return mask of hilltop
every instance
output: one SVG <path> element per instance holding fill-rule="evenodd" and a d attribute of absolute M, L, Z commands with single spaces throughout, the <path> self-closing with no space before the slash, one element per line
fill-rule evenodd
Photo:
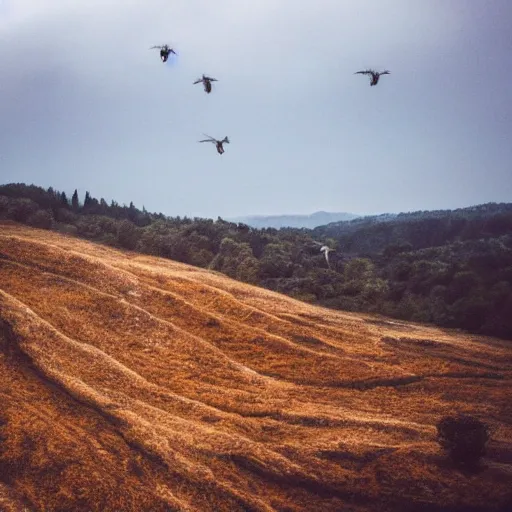
<path fill-rule="evenodd" d="M 311 232 L 318 237 L 332 237 L 342 244 L 346 252 L 367 255 L 376 255 L 390 249 L 415 250 L 443 246 L 457 242 L 472 240 L 489 239 L 512 234 L 512 203 L 488 203 L 484 204 L 452 210 L 441 210 L 423 211 L 362 217 L 347 221 L 330 223 L 329 225 L 319 226 Z"/>
<path fill-rule="evenodd" d="M 512 437 L 510 344 L 505 341 L 366 315 L 324 309 L 206 270 L 169 260 L 108 247 L 50 231 L 5 222 L 0 225 L 0 502 L 1 510 L 154 511 L 450 511 L 506 511 L 512 504 Z M 436 426 L 441 416 L 461 411 L 482 419 L 491 428 L 491 437 L 481 473 L 465 474 L 452 468 L 435 440 Z"/>

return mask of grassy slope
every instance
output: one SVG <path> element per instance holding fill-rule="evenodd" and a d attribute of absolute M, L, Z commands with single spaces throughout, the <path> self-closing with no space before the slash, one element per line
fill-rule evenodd
<path fill-rule="evenodd" d="M 314 307 L 262 289 L 239 283 L 219 274 L 162 259 L 118 251 L 70 237 L 11 224 L 1 224 L 0 233 L 0 509 L 17 510 L 26 502 L 29 510 L 134 510 L 234 511 L 421 510 L 421 505 L 448 506 L 499 506 L 509 499 L 512 480 L 511 344 L 497 340 Z M 485 471 L 471 477 L 447 467 L 435 439 L 435 424 L 444 414 L 463 411 L 483 419 L 493 429 Z"/>

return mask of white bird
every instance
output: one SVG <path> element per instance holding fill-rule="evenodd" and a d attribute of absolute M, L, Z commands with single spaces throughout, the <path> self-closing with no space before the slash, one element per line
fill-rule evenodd
<path fill-rule="evenodd" d="M 216 144 L 216 149 L 221 156 L 224 152 L 223 144 L 226 143 L 230 143 L 230 142 L 227 136 L 222 140 L 219 141 L 212 137 L 206 134 L 203 134 L 209 139 L 199 141 L 197 141 L 201 143 L 206 142 L 211 142 Z"/>
<path fill-rule="evenodd" d="M 325 245 L 320 248 L 320 250 L 322 253 L 323 251 L 326 259 L 326 261 L 330 269 L 329 255 L 329 252 L 335 252 L 335 249 L 333 249 Z"/>
<path fill-rule="evenodd" d="M 330 269 L 329 255 L 329 252 L 335 252 L 335 249 L 333 249 L 326 245 L 319 242 L 314 241 L 312 242 L 318 246 L 322 246 L 320 248 L 320 252 L 323 252 L 327 263 Z"/>
<path fill-rule="evenodd" d="M 214 81 L 218 81 L 218 80 L 214 78 L 208 77 L 203 74 L 201 78 L 197 79 L 193 84 L 197 84 L 201 82 L 204 84 L 204 88 L 205 92 L 209 94 L 212 90 L 212 86 L 211 82 Z"/>

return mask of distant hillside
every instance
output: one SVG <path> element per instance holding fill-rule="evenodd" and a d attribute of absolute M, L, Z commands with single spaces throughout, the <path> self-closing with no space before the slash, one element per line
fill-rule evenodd
<path fill-rule="evenodd" d="M 21 184 L 0 185 L 0 218 L 67 233 L 115 247 L 123 248 L 215 270 L 235 279 L 267 288 L 307 302 L 344 310 L 378 313 L 405 320 L 433 323 L 445 327 L 466 329 L 473 332 L 512 339 L 512 204 L 488 204 L 451 211 L 419 212 L 362 218 L 318 227 L 313 230 L 290 228 L 252 228 L 245 224 L 210 219 L 170 217 L 129 206 L 94 198 L 87 191 L 82 203 L 76 191 L 69 200 L 64 192 Z M 336 250 L 329 255 L 329 265 L 317 243 L 327 244 Z"/>
<path fill-rule="evenodd" d="M 0 227 L 0 501 L 1 511 L 174 512 L 422 512 L 503 512 L 511 510 L 512 430 L 510 345 L 504 341 L 321 308 L 227 278 L 220 273 L 25 226 L 4 222 Z M 436 439 L 436 426 L 442 417 L 459 411 L 477 417 L 489 427 L 490 437 L 480 473 L 471 475 L 454 467 Z"/>
<path fill-rule="evenodd" d="M 238 223 L 243 223 L 257 229 L 266 228 L 274 228 L 278 229 L 287 227 L 296 228 L 306 228 L 311 229 L 316 227 L 334 222 L 343 221 L 348 221 L 357 218 L 358 215 L 343 212 L 335 213 L 319 211 L 309 215 L 285 215 L 263 216 L 246 216 L 227 219 L 228 221 Z"/>
<path fill-rule="evenodd" d="M 470 207 L 452 210 L 423 211 L 362 217 L 345 222 L 336 222 L 313 229 L 312 234 L 317 237 L 330 237 L 336 239 L 346 252 L 360 254 L 377 254 L 390 245 L 403 245 L 412 250 L 436 247 L 462 240 L 488 238 L 512 233 L 512 203 L 489 203 Z"/>

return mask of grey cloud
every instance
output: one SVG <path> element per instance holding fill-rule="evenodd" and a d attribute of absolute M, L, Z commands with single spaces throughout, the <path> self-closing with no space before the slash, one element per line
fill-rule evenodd
<path fill-rule="evenodd" d="M 484 201 L 509 199 L 512 188 L 510 173 L 511 96 L 502 62 L 510 57 L 506 0 L 497 0 L 484 12 L 470 0 L 411 0 L 361 1 L 321 0 L 316 2 L 276 1 L 192 0 L 185 2 L 119 0 L 76 2 L 65 0 L 16 0 L 0 11 L 2 81 L 0 85 L 0 181 L 23 181 L 101 196 L 172 214 L 233 216 L 254 213 L 309 213 L 315 210 L 373 212 L 460 206 Z M 352 73 L 369 65 L 392 70 L 375 89 L 369 87 L 367 78 Z M 197 143 L 204 132 L 216 137 L 229 136 L 232 141 L 221 158 L 211 146 Z M 179 54 L 174 64 L 163 65 L 151 44 L 174 44 Z M 204 72 L 219 78 L 210 96 L 191 83 Z"/>

